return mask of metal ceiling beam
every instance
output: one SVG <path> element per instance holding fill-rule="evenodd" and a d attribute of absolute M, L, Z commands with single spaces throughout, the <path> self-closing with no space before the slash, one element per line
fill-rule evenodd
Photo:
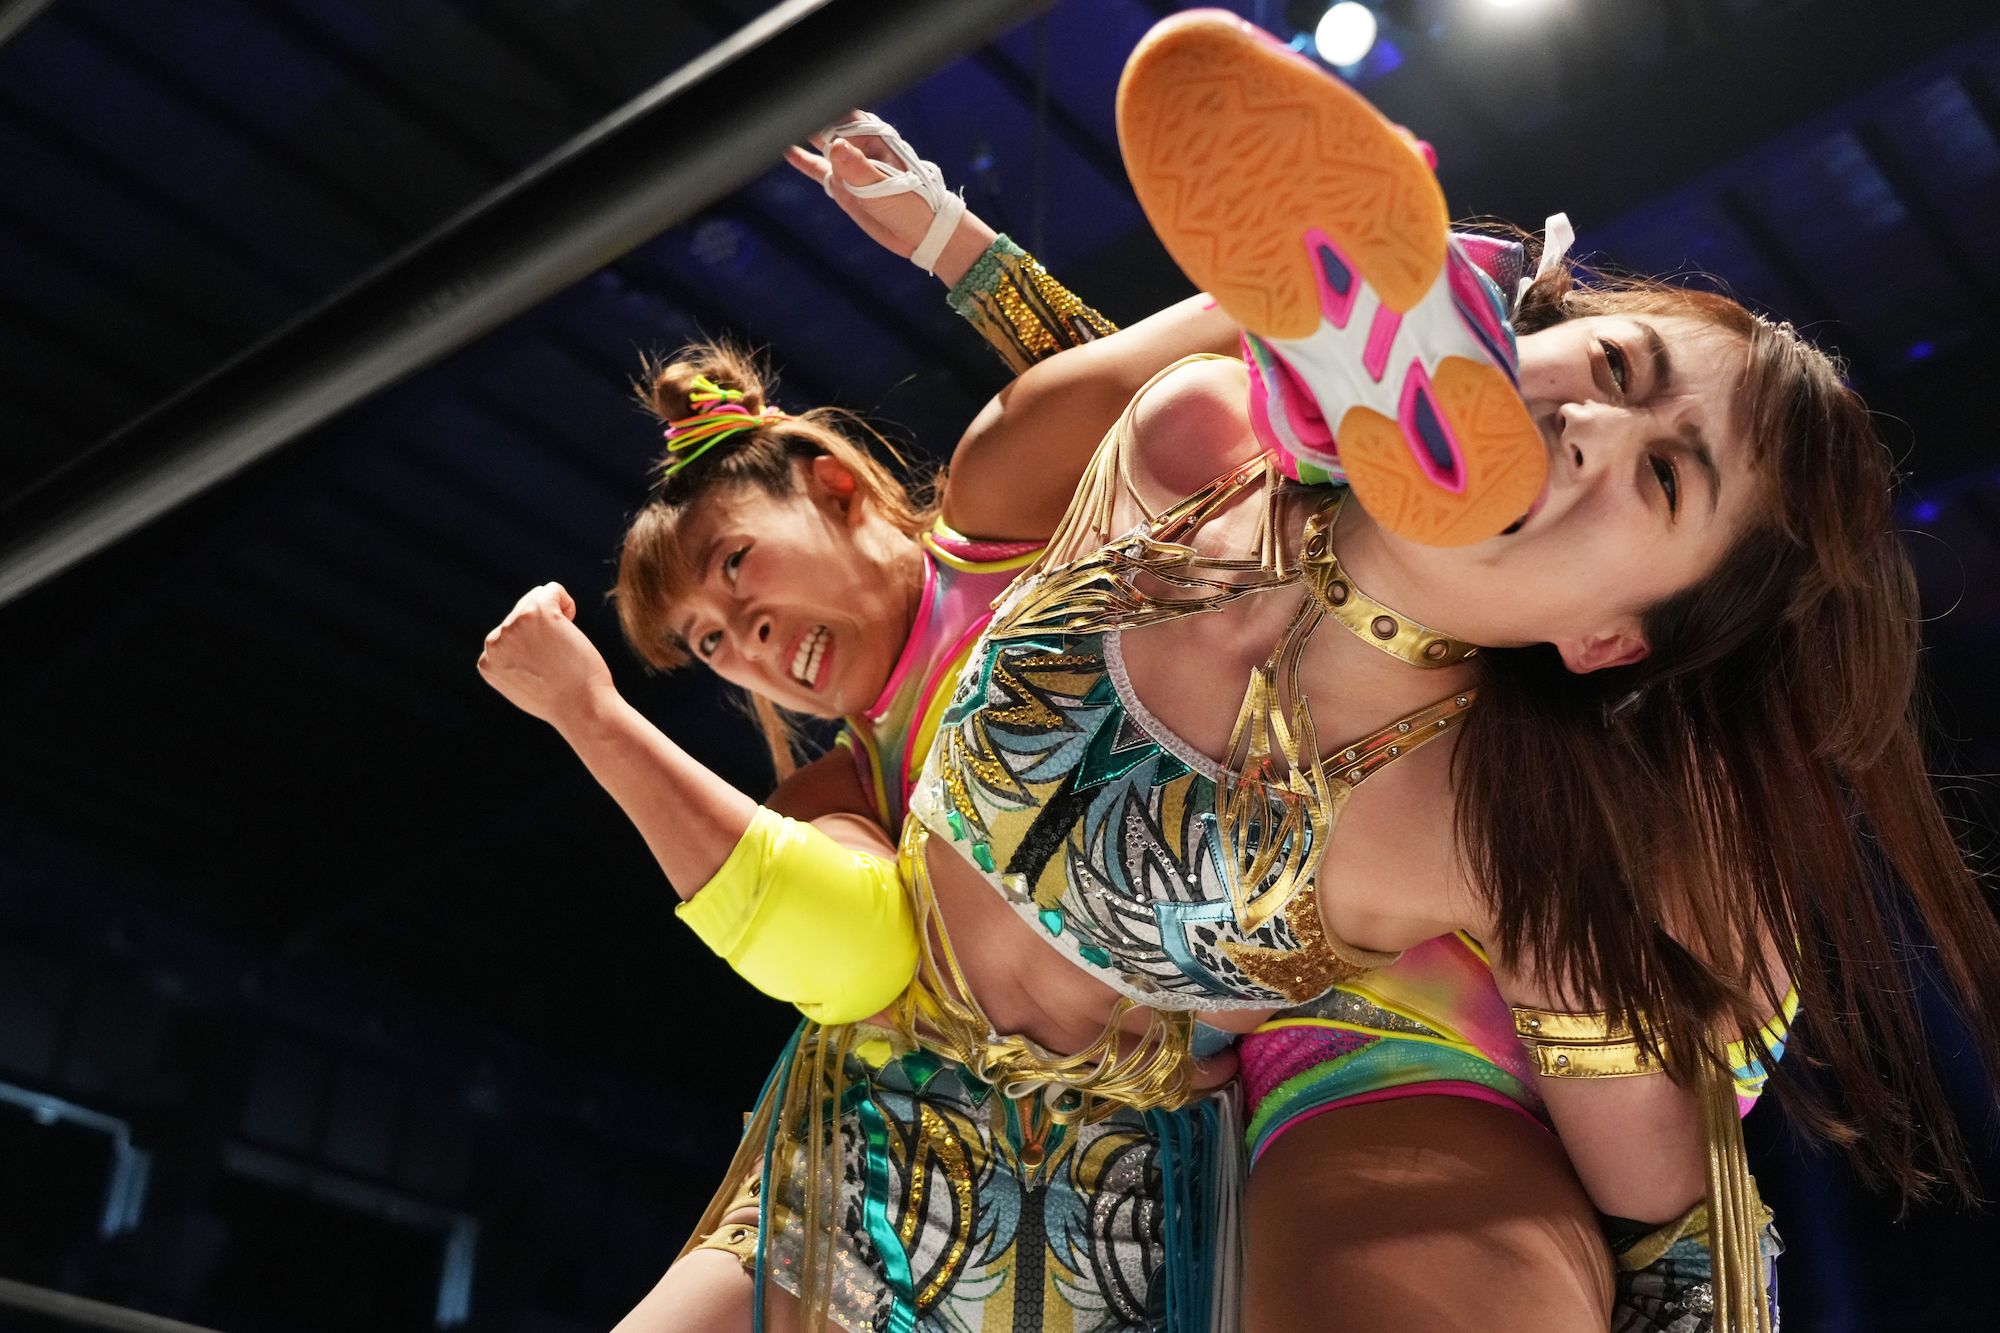
<path fill-rule="evenodd" d="M 494 328 L 741 185 L 773 163 L 784 149 L 852 105 L 877 102 L 946 60 L 1044 7 L 1048 0 L 790 0 L 728 39 L 339 295 L 118 432 L 45 483 L 0 511 L 0 605 L 4 605 L 364 399 Z"/>
<path fill-rule="evenodd" d="M 11 40 L 41 12 L 51 4 L 54 0 L 0 0 L 0 45 Z"/>

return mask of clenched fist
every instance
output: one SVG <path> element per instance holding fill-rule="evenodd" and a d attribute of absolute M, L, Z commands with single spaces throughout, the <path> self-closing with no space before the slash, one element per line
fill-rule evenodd
<path fill-rule="evenodd" d="M 562 585 L 548 582 L 523 595 L 499 626 L 487 635 L 477 665 L 483 677 L 508 700 L 527 713 L 560 728 L 584 715 L 598 699 L 616 692 L 603 656 L 573 622 L 576 606 Z"/>

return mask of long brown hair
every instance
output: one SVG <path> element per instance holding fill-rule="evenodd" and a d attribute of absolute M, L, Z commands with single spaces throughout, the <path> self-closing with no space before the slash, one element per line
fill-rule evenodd
<path fill-rule="evenodd" d="M 1807 1133 L 1847 1148 L 1865 1180 L 1892 1185 L 1908 1203 L 1936 1190 L 1975 1197 L 1960 1130 L 1929 1061 L 1911 962 L 1934 957 L 1990 1072 L 2000 1068 L 2000 928 L 1942 813 L 1920 746 L 1919 613 L 1914 575 L 1891 524 L 1894 466 L 1863 405 L 1826 353 L 1720 294 L 1643 281 L 1581 283 L 1567 267 L 1537 279 L 1516 315 L 1522 333 L 1588 314 L 1690 314 L 1742 340 L 1749 362 L 1738 400 L 1766 492 L 1765 509 L 1706 580 L 1652 607 L 1642 619 L 1651 655 L 1636 665 L 1573 676 L 1549 646 L 1482 651 L 1480 701 L 1456 754 L 1458 835 L 1495 910 L 1500 948 L 1536 960 L 1545 980 L 1573 998 L 1651 1022 L 1678 1077 L 1717 1052 L 1688 1034 L 1721 1032 L 1750 1041 L 1794 977 L 1802 1003 L 1801 1052 L 1776 1068 L 1770 1086 Z"/>
<path fill-rule="evenodd" d="M 656 481 L 645 504 L 633 515 L 622 542 L 613 599 L 624 636 L 637 654 L 655 671 L 669 671 L 686 664 L 690 655 L 675 631 L 675 608 L 697 577 L 683 534 L 699 501 L 727 487 L 749 486 L 780 498 L 800 492 L 798 462 L 824 456 L 836 459 L 855 477 L 860 492 L 892 526 L 913 537 L 928 529 L 936 516 L 933 482 L 905 483 L 856 436 L 865 437 L 904 464 L 895 447 L 853 414 L 837 408 L 821 407 L 766 422 L 727 439 L 684 467 L 668 471 L 677 456 L 663 450 L 655 468 Z M 700 377 L 743 394 L 742 407 L 756 417 L 773 403 L 776 381 L 752 352 L 728 341 L 692 343 L 669 357 L 648 357 L 633 390 L 644 408 L 662 423 L 682 420 L 697 412 L 689 397 Z M 780 780 L 796 766 L 797 728 L 768 698 L 747 690 L 750 711 L 766 742 Z"/>

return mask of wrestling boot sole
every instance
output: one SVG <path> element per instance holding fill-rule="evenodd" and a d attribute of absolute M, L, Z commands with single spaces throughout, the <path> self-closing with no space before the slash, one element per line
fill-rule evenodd
<path fill-rule="evenodd" d="M 1128 174 L 1154 230 L 1181 269 L 1262 344 L 1252 359 L 1253 419 L 1268 442 L 1309 461 L 1289 469 L 1313 479 L 1315 457 L 1342 472 L 1376 521 L 1413 541 L 1445 547 L 1498 535 L 1528 512 L 1545 486 L 1548 450 L 1513 381 L 1510 338 L 1490 290 L 1449 243 L 1446 203 L 1420 148 L 1351 89 L 1236 16 L 1220 11 L 1189 11 L 1156 24 L 1128 60 L 1118 91 L 1118 131 Z"/>

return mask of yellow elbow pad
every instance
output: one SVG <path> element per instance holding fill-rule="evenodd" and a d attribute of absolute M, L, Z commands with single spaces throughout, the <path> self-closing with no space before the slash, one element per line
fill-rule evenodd
<path fill-rule="evenodd" d="M 816 1023 L 831 1024 L 862 1020 L 886 1008 L 907 987 L 918 965 L 916 924 L 892 858 L 848 850 L 817 829 L 760 807 L 746 832 L 714 877 L 676 912 L 704 942 L 759 991 L 793 1004 Z"/>

